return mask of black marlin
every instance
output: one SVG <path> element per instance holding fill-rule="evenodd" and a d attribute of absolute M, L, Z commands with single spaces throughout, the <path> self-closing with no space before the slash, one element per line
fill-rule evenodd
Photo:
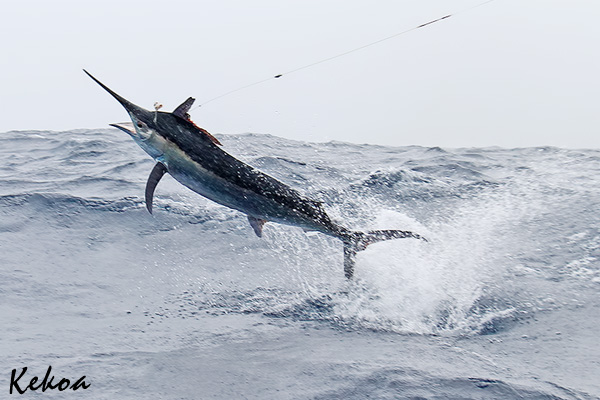
<path fill-rule="evenodd" d="M 151 214 L 154 190 L 162 177 L 167 172 L 178 181 L 195 192 L 213 201 L 246 214 L 250 224 L 257 236 L 261 237 L 264 224 L 269 221 L 300 227 L 307 231 L 316 231 L 341 239 L 344 247 L 344 271 L 347 279 L 353 276 L 356 253 L 364 249 L 370 244 L 385 240 L 410 237 L 424 240 L 420 235 L 408 231 L 392 230 L 380 230 L 365 232 L 352 231 L 337 224 L 330 219 L 320 202 L 302 196 L 295 189 L 235 158 L 220 148 L 218 140 L 190 120 L 188 112 L 195 99 L 190 97 L 171 113 L 146 110 L 132 103 L 117 94 L 84 70 L 86 74 L 107 91 L 127 110 L 132 122 L 111 125 L 129 134 L 139 146 L 157 161 L 147 181 L 145 192 L 146 207 Z"/>

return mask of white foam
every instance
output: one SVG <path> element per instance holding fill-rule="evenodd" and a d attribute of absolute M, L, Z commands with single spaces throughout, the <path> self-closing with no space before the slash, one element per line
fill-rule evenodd
<path fill-rule="evenodd" d="M 396 228 L 409 229 L 425 236 L 429 242 L 403 239 L 377 243 L 357 255 L 356 277 L 362 288 L 352 290 L 349 296 L 339 299 L 336 310 L 342 318 L 357 319 L 364 323 L 382 328 L 406 332 L 426 334 L 469 329 L 478 324 L 473 318 L 482 320 L 488 316 L 474 315 L 472 310 L 489 283 L 494 281 L 502 271 L 502 263 L 497 260 L 504 256 L 504 248 L 498 245 L 498 232 L 504 229 L 509 220 L 506 215 L 511 212 L 503 204 L 487 200 L 469 202 L 467 207 L 456 211 L 454 215 L 442 221 L 435 222 L 426 227 L 400 213 L 385 210 L 380 212 L 375 222 L 375 229 Z"/>

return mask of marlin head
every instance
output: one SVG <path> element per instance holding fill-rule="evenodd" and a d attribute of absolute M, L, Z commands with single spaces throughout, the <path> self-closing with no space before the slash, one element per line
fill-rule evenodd
<path fill-rule="evenodd" d="M 84 69 L 83 71 L 91 78 L 115 98 L 127 111 L 130 117 L 132 122 L 109 124 L 127 133 L 137 141 L 141 140 L 143 141 L 148 139 L 153 132 L 156 132 L 155 113 L 147 110 L 134 104 L 121 96 L 109 88 Z"/>

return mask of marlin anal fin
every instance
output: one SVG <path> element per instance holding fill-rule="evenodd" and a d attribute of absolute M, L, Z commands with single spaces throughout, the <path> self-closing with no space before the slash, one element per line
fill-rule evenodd
<path fill-rule="evenodd" d="M 189 119 L 189 115 L 187 114 L 193 104 L 195 100 L 194 98 L 190 97 L 187 99 L 172 112 L 172 114 L 185 119 Z"/>
<path fill-rule="evenodd" d="M 167 172 L 167 168 L 162 163 L 158 162 L 154 167 L 150 174 L 149 178 L 148 178 L 145 190 L 145 195 L 146 207 L 150 214 L 152 214 L 152 207 L 153 195 L 156 187 L 158 183 L 166 172 Z"/>
<path fill-rule="evenodd" d="M 255 233 L 258 237 L 262 237 L 262 230 L 264 225 L 267 221 L 265 220 L 256 218 L 249 215 L 248 216 L 248 220 Z"/>

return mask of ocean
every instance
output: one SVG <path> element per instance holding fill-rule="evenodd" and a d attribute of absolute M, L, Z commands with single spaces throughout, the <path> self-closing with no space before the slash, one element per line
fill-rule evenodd
<path fill-rule="evenodd" d="M 344 279 L 342 245 L 338 240 L 290 226 L 266 223 L 263 238 L 256 237 L 243 214 L 212 202 L 188 190 L 167 175 L 156 189 L 153 216 L 144 209 L 144 186 L 154 162 L 124 133 L 111 129 L 59 131 L 14 131 L 0 134 L 0 320 L 0 393 L 8 397 L 12 370 L 29 369 L 18 383 L 24 389 L 35 375 L 41 380 L 50 365 L 56 383 L 63 377 L 73 382 L 84 375 L 88 389 L 46 390 L 52 398 L 89 399 L 600 399 L 600 150 L 553 148 L 463 148 L 393 147 L 338 142 L 310 143 L 261 134 L 217 135 L 226 151 L 324 204 L 329 216 L 345 227 L 361 230 L 390 228 L 415 231 L 429 240 L 402 239 L 374 244 L 358 255 L 354 280 Z M 41 392 L 28 389 L 22 398 L 33 398 Z"/>

